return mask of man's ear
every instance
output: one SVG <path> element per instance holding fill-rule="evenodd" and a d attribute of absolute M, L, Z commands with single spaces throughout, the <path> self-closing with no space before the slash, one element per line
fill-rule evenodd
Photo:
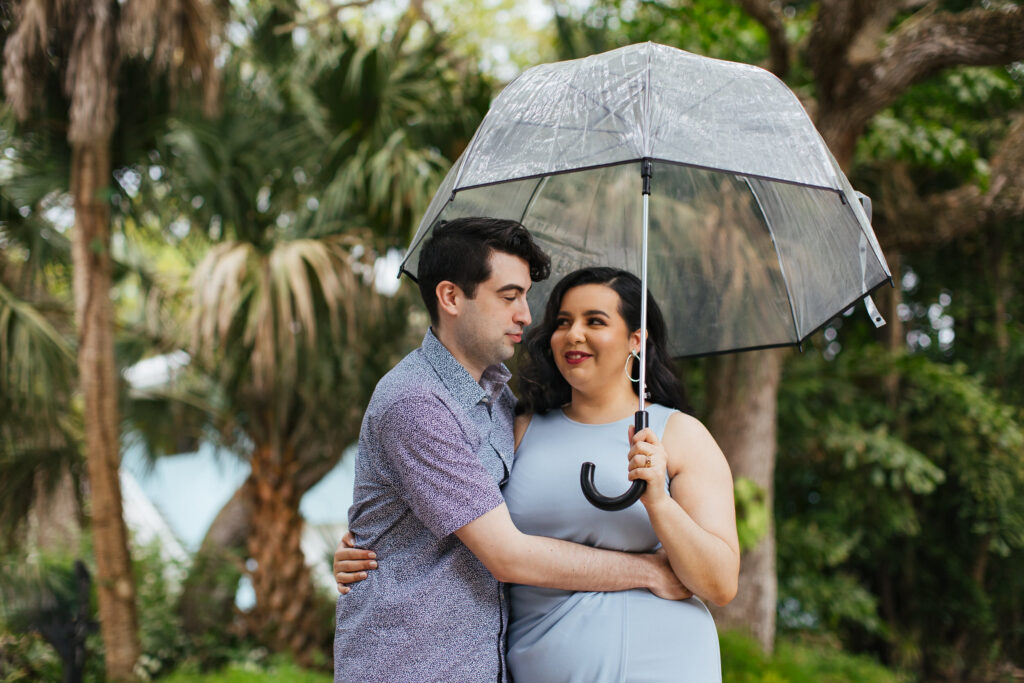
<path fill-rule="evenodd" d="M 439 312 L 444 312 L 451 316 L 457 316 L 459 312 L 459 304 L 464 295 L 460 287 L 451 281 L 443 280 L 436 285 L 435 292 L 438 303 Z"/>

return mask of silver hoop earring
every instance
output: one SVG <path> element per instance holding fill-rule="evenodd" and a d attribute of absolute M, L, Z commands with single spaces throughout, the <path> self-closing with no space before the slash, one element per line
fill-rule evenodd
<path fill-rule="evenodd" d="M 629 365 L 631 358 L 635 358 L 638 364 L 641 360 L 639 354 L 635 351 L 631 351 L 627 357 L 625 363 L 624 370 L 626 375 L 632 383 L 639 383 L 639 377 L 635 379 L 631 376 Z"/>

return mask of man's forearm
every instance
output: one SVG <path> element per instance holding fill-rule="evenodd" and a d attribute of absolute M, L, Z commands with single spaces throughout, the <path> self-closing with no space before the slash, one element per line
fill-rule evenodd
<path fill-rule="evenodd" d="M 506 506 L 502 504 L 456 531 L 458 536 L 499 581 L 568 590 L 599 591 L 615 591 L 646 587 L 662 598 L 681 599 L 690 596 L 672 571 L 664 554 L 638 554 L 604 550 L 551 538 L 523 534 L 513 525 Z"/>
<path fill-rule="evenodd" d="M 523 535 L 520 540 L 521 548 L 512 550 L 503 563 L 504 571 L 500 579 L 507 582 L 568 590 L 595 591 L 616 591 L 637 588 L 650 588 L 665 580 L 660 573 L 659 564 L 649 555 L 606 550 L 545 537 Z"/>

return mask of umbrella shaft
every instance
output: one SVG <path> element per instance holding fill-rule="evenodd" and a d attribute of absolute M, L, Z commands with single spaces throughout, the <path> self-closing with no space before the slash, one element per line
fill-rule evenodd
<path fill-rule="evenodd" d="M 647 323 L 648 259 L 648 233 L 649 211 L 649 194 L 644 193 L 642 207 L 643 207 L 642 218 L 643 224 L 641 253 L 642 251 L 641 276 L 641 319 L 640 323 L 641 335 L 639 381 L 638 389 L 639 393 L 639 411 L 645 411 L 646 389 Z"/>

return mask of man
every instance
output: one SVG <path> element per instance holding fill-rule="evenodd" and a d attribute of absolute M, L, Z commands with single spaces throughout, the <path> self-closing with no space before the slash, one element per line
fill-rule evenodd
<path fill-rule="evenodd" d="M 507 681 L 503 658 L 507 609 L 503 581 L 570 590 L 610 591 L 645 587 L 668 599 L 688 597 L 663 557 L 606 551 L 554 539 L 524 535 L 514 527 L 499 490 L 512 465 L 514 397 L 507 385 L 510 374 L 504 365 L 531 319 L 526 297 L 532 283 L 547 277 L 550 262 L 520 223 L 496 219 L 466 218 L 440 225 L 422 250 L 418 271 L 419 287 L 432 322 L 421 347 L 407 356 L 378 383 L 363 420 L 356 463 L 354 502 L 348 517 L 356 545 L 376 550 L 384 560 L 367 578 L 337 600 L 334 681 Z"/>

